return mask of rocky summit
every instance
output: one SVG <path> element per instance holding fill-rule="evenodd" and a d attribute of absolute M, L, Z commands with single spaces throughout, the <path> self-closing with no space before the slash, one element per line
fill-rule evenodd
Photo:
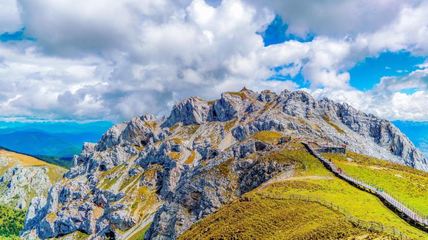
<path fill-rule="evenodd" d="M 290 177 L 296 169 L 292 162 L 282 161 L 272 155 L 292 142 L 314 142 L 326 146 L 344 146 L 349 151 L 390 161 L 421 170 L 428 171 L 428 161 L 415 147 L 391 122 L 357 110 L 345 103 L 337 103 L 328 99 L 317 100 L 304 91 L 291 91 L 285 90 L 278 94 L 270 91 L 255 92 L 244 89 L 238 92 L 223 93 L 220 99 L 209 101 L 193 97 L 176 104 L 167 118 L 162 120 L 150 115 L 145 115 L 114 126 L 103 135 L 99 142 L 85 144 L 80 155 L 75 157 L 73 166 L 60 181 L 50 188 L 48 197 L 34 197 L 28 211 L 22 237 L 29 239 L 65 238 L 70 239 L 127 239 L 143 233 L 145 239 L 175 239 L 191 228 L 193 224 L 211 215 L 227 204 L 233 202 L 276 176 Z"/>

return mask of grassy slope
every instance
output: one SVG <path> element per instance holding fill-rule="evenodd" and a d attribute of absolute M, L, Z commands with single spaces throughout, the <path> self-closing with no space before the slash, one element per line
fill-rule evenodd
<path fill-rule="evenodd" d="M 147 232 L 150 227 L 150 224 L 148 224 L 148 225 L 128 238 L 128 240 L 144 240 L 145 233 Z"/>
<path fill-rule="evenodd" d="M 7 164 L 0 166 L 0 175 L 4 174 L 9 168 L 17 166 L 28 167 L 46 167 L 48 170 L 48 175 L 52 183 L 56 182 L 60 179 L 65 171 L 65 169 L 42 161 L 33 157 L 22 154 L 17 153 L 0 149 L 0 157 L 7 159 Z M 19 239 L 19 232 L 23 227 L 25 215 L 25 211 L 23 211 L 7 207 L 8 206 L 0 206 L 0 239 Z"/>
<path fill-rule="evenodd" d="M 408 236 L 415 239 L 428 239 L 428 234 L 412 227 L 383 205 L 381 201 L 372 195 L 357 189 L 335 177 L 323 167 L 321 163 L 306 152 L 300 144 L 293 144 L 286 150 L 266 157 L 266 159 L 273 158 L 282 161 L 295 162 L 297 168 L 294 177 L 284 180 L 272 181 L 272 184 L 259 188 L 245 195 L 248 201 L 236 201 L 197 223 L 192 228 L 182 235 L 180 239 L 217 239 L 233 237 L 245 239 L 331 239 L 346 238 L 350 236 L 364 236 L 368 234 L 379 236 L 380 233 L 369 233 L 364 229 L 356 228 L 340 213 L 316 203 L 291 200 L 268 200 L 258 197 L 259 195 L 285 197 L 296 194 L 324 200 L 333 204 L 363 221 L 374 221 L 388 227 L 394 227 Z"/>
<path fill-rule="evenodd" d="M 382 189 L 421 214 L 428 217 L 428 173 L 416 170 L 409 167 L 377 159 L 354 153 L 347 153 L 347 155 L 325 154 L 326 158 L 331 159 L 348 174 L 358 179 Z"/>
<path fill-rule="evenodd" d="M 291 201 L 271 200 L 254 197 L 250 197 L 243 201 L 237 201 L 225 207 L 220 211 L 208 217 L 200 223 L 196 225 L 180 237 L 182 239 L 338 239 L 358 235 L 367 235 L 367 233 L 358 229 L 353 227 L 343 216 L 331 210 L 316 203 L 309 203 L 297 201 Z"/>
<path fill-rule="evenodd" d="M 253 137 L 254 138 L 257 140 L 265 142 L 271 144 L 276 144 L 281 137 L 283 137 L 283 134 L 278 132 L 272 131 L 261 131 L 256 133 L 255 133 Z"/>
<path fill-rule="evenodd" d="M 54 165 L 45 162 L 33 157 L 26 155 L 0 149 L 0 156 L 8 159 L 8 164 L 0 167 L 0 176 L 4 173 L 10 168 L 15 166 L 32 167 L 46 167 L 48 170 L 48 175 L 52 183 L 58 181 L 62 176 L 66 170 L 64 168 Z"/>

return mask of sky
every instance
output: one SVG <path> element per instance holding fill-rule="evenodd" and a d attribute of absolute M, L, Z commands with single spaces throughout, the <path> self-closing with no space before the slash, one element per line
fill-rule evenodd
<path fill-rule="evenodd" d="M 412 0 L 310 0 L 306 1 L 294 0 L 103 0 L 1 0 L 0 8 L 0 120 L 27 119 L 70 120 L 82 121 L 103 119 L 113 121 L 122 121 L 143 113 L 167 114 L 174 103 L 184 98 L 197 95 L 207 99 L 218 98 L 223 91 L 236 91 L 245 86 L 256 91 L 270 89 L 275 91 L 304 89 L 317 98 L 327 97 L 340 102 L 347 102 L 356 108 L 390 120 L 428 121 L 428 16 L 428 1 Z"/>

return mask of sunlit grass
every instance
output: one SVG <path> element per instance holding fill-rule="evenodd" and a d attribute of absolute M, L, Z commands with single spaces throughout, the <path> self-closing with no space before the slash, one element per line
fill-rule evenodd
<path fill-rule="evenodd" d="M 294 195 L 306 196 L 328 202 L 339 207 L 361 221 L 368 222 L 374 222 L 390 229 L 394 228 L 413 239 L 428 239 L 428 234 L 410 225 L 385 206 L 377 197 L 361 190 L 336 177 L 323 166 L 321 162 L 308 153 L 300 143 L 293 142 L 281 151 L 271 153 L 263 157 L 263 161 L 275 161 L 286 164 L 293 164 L 295 168 L 293 177 L 273 182 L 246 194 L 246 201 L 236 201 L 222 208 L 217 212 L 202 220 L 181 236 L 181 239 L 311 239 L 339 239 L 363 236 L 370 239 L 377 238 L 388 239 L 384 233 L 369 233 L 365 230 L 356 227 L 342 215 L 320 204 L 291 200 L 283 201 L 268 199 L 261 199 L 259 195 L 286 197 Z"/>
<path fill-rule="evenodd" d="M 356 228 L 350 223 L 346 221 L 345 217 L 319 204 L 299 201 L 288 201 L 265 199 L 259 197 L 255 195 L 250 195 L 244 200 L 236 201 L 192 226 L 189 230 L 179 237 L 179 239 L 341 239 L 353 236 L 359 236 L 376 235 L 368 233 L 364 230 Z"/>
<path fill-rule="evenodd" d="M 273 131 L 262 131 L 258 132 L 253 135 L 254 139 L 267 143 L 272 144 L 276 144 L 283 135 L 282 133 Z"/>
<path fill-rule="evenodd" d="M 344 130 L 337 125 L 327 116 L 323 116 L 323 119 L 331 126 L 339 133 L 344 134 L 345 132 Z"/>
<path fill-rule="evenodd" d="M 366 156 L 354 153 L 347 153 L 347 155 L 333 154 L 325 154 L 326 158 L 330 159 L 341 168 L 349 175 L 381 189 L 393 196 L 406 205 L 424 215 L 424 216 L 428 216 L 428 173 L 416 170 L 412 168 L 398 164 L 380 160 Z"/>
<path fill-rule="evenodd" d="M 139 231 L 135 233 L 127 239 L 130 240 L 144 240 L 144 237 L 146 233 L 150 227 L 151 224 L 147 224 L 144 228 Z"/>
<path fill-rule="evenodd" d="M 26 155 L 1 149 L 0 150 L 0 157 L 8 160 L 8 164 L 4 166 L 0 166 L 0 175 L 4 174 L 9 168 L 17 166 L 28 167 L 42 167 L 46 168 L 48 176 L 52 184 L 61 179 L 63 175 L 66 171 L 64 168 L 54 165 L 48 163 L 31 156 Z"/>

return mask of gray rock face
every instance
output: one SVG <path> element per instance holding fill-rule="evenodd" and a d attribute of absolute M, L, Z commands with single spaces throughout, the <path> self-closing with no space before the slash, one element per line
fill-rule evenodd
<path fill-rule="evenodd" d="M 209 116 L 210 121 L 228 121 L 234 118 L 238 113 L 234 106 L 235 103 L 236 105 L 236 100 L 232 99 L 234 98 L 229 95 L 223 94 L 219 100 L 215 101 L 212 108 L 211 109 Z"/>
<path fill-rule="evenodd" d="M 233 161 L 227 160 L 232 153 L 229 152 L 220 157 L 220 162 L 208 166 L 203 169 L 198 169 L 181 178 L 175 193 L 173 197 L 157 212 L 154 219 L 154 223 L 147 234 L 145 239 L 174 239 L 192 225 L 196 221 L 214 212 L 227 203 L 258 186 L 280 172 L 291 169 L 290 166 L 283 165 L 273 162 L 258 161 L 249 159 L 241 161 Z M 244 146 L 236 146 L 237 148 L 250 149 L 254 147 L 254 142 Z"/>
<path fill-rule="evenodd" d="M 272 102 L 277 99 L 277 94 L 269 90 L 265 90 L 263 91 L 258 95 L 257 100 L 264 102 L 268 102 L 266 103 Z"/>
<path fill-rule="evenodd" d="M 190 98 L 176 105 L 167 119 L 163 122 L 149 115 L 138 117 L 113 127 L 95 144 L 85 144 L 81 154 L 74 159 L 74 165 L 62 181 L 51 188 L 47 199 L 38 198 L 33 200 L 28 212 L 23 236 L 35 236 L 41 238 L 55 237 L 78 231 L 88 233 L 93 240 L 111 237 L 124 238 L 137 227 L 153 221 L 145 239 L 174 239 L 196 222 L 249 191 L 259 186 L 279 173 L 287 175 L 293 171 L 293 167 L 269 158 L 269 153 L 280 149 L 288 140 L 282 140 L 277 144 L 268 143 L 255 138 L 254 134 L 263 131 L 274 131 L 306 141 L 338 145 L 346 144 L 349 150 L 404 164 L 420 169 L 428 170 L 427 160 L 401 132 L 388 121 L 360 112 L 346 104 L 336 103 L 328 99 L 316 100 L 304 91 L 292 92 L 285 90 L 278 95 L 269 91 L 257 93 L 245 89 L 235 93 L 224 93 L 219 100 L 209 102 L 196 98 Z"/>
<path fill-rule="evenodd" d="M 0 186 L 2 186 L 0 189 L 0 204 L 5 205 L 11 206 L 20 209 L 24 209 L 28 207 L 31 200 L 31 196 L 42 196 L 46 195 L 51 185 L 51 183 L 47 174 L 48 169 L 41 167 L 24 167 L 16 166 L 8 169 L 0 178 Z"/>
<path fill-rule="evenodd" d="M 162 127 L 172 127 L 175 123 L 180 122 L 185 125 L 196 124 L 200 124 L 206 121 L 208 114 L 209 109 L 209 105 L 204 101 L 196 97 L 192 97 L 185 100 L 175 105 L 170 115 L 167 119 L 162 125 Z"/>
<path fill-rule="evenodd" d="M 28 228 L 23 230 L 28 230 L 32 227 L 39 223 L 42 218 L 44 213 L 43 214 L 44 209 L 43 209 L 46 205 L 46 198 L 42 197 L 35 197 L 37 198 L 33 198 L 29 208 L 27 212 L 26 219 L 24 225 Z"/>
<path fill-rule="evenodd" d="M 390 158 L 392 161 L 405 163 L 403 164 L 419 169 L 427 171 L 428 169 L 428 160 L 413 144 L 403 133 L 389 121 L 377 117 L 371 114 L 367 114 L 357 110 L 346 103 L 334 103 L 333 101 L 326 99 L 319 100 L 319 106 L 323 111 L 325 115 L 331 116 L 357 134 L 365 138 L 371 139 L 375 143 L 382 148 L 386 150 L 394 156 L 398 157 L 399 159 Z"/>
<path fill-rule="evenodd" d="M 317 102 L 312 96 L 307 93 L 303 91 L 299 91 L 291 92 L 284 90 L 280 95 L 277 101 L 283 106 L 283 111 L 287 114 L 293 116 L 298 116 L 302 117 L 307 118 L 311 117 L 317 106 Z"/>

